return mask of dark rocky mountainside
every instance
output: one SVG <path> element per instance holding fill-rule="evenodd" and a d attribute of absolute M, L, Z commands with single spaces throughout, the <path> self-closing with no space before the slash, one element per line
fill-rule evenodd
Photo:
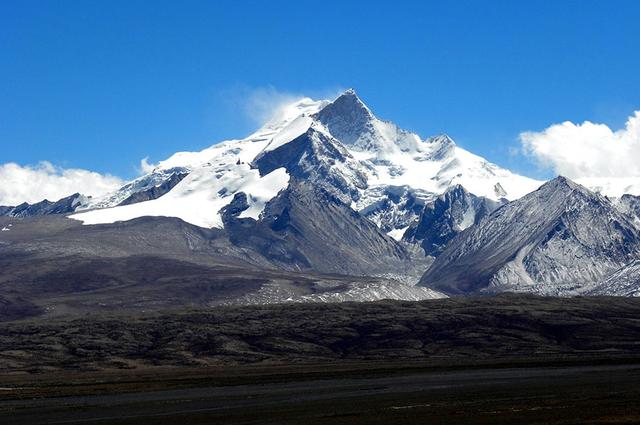
<path fill-rule="evenodd" d="M 81 195 L 77 193 L 54 202 L 47 200 L 32 204 L 27 203 L 23 203 L 17 206 L 0 206 L 0 216 L 19 217 L 28 217 L 50 215 L 72 213 L 81 202 Z"/>
<path fill-rule="evenodd" d="M 419 217 L 405 232 L 402 238 L 403 241 L 420 245 L 426 255 L 433 256 L 438 256 L 455 236 L 478 222 L 499 207 L 502 203 L 482 197 L 478 197 L 470 193 L 460 185 L 456 185 L 425 206 Z"/>
<path fill-rule="evenodd" d="M 134 311 L 230 304 L 294 301 L 395 298 L 422 299 L 438 295 L 430 291 L 411 287 L 388 278 L 363 276 L 367 270 L 404 271 L 403 266 L 410 266 L 405 250 L 395 241 L 383 234 L 372 224 L 338 203 L 331 207 L 317 208 L 319 201 L 306 191 L 305 198 L 292 193 L 284 194 L 271 209 L 274 215 L 261 222 L 250 219 L 233 219 L 228 230 L 204 229 L 173 218 L 149 217 L 107 225 L 85 226 L 61 216 L 47 216 L 23 219 L 0 218 L 0 226 L 11 230 L 3 232 L 0 244 L 0 296 L 24 306 L 33 305 L 35 309 L 23 309 L 26 315 L 42 312 L 53 316 L 98 311 Z M 354 238 L 366 249 L 356 250 L 347 243 L 348 238 Z M 324 229 L 342 225 L 342 236 Z M 323 220 L 327 226 L 306 229 Z M 319 215 L 312 221 L 302 219 L 311 214 Z M 388 261 L 371 262 L 377 256 Z"/>
<path fill-rule="evenodd" d="M 379 228 L 343 203 L 331 193 L 321 187 L 305 181 L 293 181 L 288 188 L 267 204 L 262 218 L 258 221 L 249 218 L 229 219 L 224 227 L 232 243 L 249 251 L 256 251 L 279 267 L 298 270 L 311 269 L 327 272 L 361 275 L 398 274 L 411 273 L 411 269 L 416 267 L 406 249 L 399 243 L 383 233 Z"/>
<path fill-rule="evenodd" d="M 188 173 L 179 171 L 172 174 L 165 180 L 158 183 L 157 185 L 146 188 L 140 188 L 139 190 L 135 191 L 128 197 L 117 205 L 128 205 L 155 199 L 160 197 L 167 193 L 188 175 Z"/>
<path fill-rule="evenodd" d="M 637 223 L 640 223 L 640 196 L 636 196 L 628 194 L 624 194 L 617 202 L 615 205 L 619 208 L 618 209 L 631 218 L 631 220 Z"/>
<path fill-rule="evenodd" d="M 350 153 L 336 140 L 312 128 L 290 142 L 269 151 L 263 152 L 257 156 L 253 163 L 258 169 L 261 175 L 266 175 L 279 168 L 285 168 L 290 176 L 299 181 L 303 180 L 326 189 L 346 203 L 350 203 L 351 199 L 358 197 L 358 189 L 366 188 L 366 177 L 359 168 Z"/>

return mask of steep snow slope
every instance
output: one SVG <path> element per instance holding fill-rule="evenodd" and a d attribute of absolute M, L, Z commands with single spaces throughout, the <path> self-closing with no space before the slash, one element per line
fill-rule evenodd
<path fill-rule="evenodd" d="M 179 152 L 162 162 L 150 173 L 135 180 L 114 193 L 83 205 L 80 210 L 91 210 L 70 216 L 87 224 L 111 223 L 146 216 L 161 216 L 178 217 L 192 224 L 207 227 L 223 227 L 220 210 L 231 202 L 235 193 L 245 192 L 252 207 L 244 214 L 257 219 L 265 203 L 286 187 L 289 179 L 284 169 L 275 170 L 273 174 L 263 176 L 250 166 L 250 162 L 274 140 L 278 143 L 278 137 L 290 136 L 306 129 L 300 127 L 300 121 L 306 121 L 308 126 L 312 123 L 303 116 L 316 111 L 327 101 L 316 102 L 309 99 L 303 99 L 283 109 L 278 116 L 246 139 L 226 141 L 199 152 Z M 177 173 L 187 174 L 178 184 L 160 198 L 124 206 L 120 205 L 133 194 L 155 187 L 168 180 Z"/>
<path fill-rule="evenodd" d="M 282 167 L 261 178 L 258 171 L 251 168 L 246 164 L 207 165 L 194 170 L 165 195 L 157 199 L 113 208 L 99 209 L 73 215 L 72 217 L 86 224 L 110 223 L 129 220 L 144 216 L 157 216 L 178 217 L 189 223 L 208 228 L 223 228 L 220 210 L 232 200 L 235 193 L 242 192 L 248 195 L 249 208 L 243 212 L 243 217 L 258 218 L 266 202 L 273 198 L 279 191 L 287 187 L 289 177 Z"/>
<path fill-rule="evenodd" d="M 424 206 L 449 188 L 460 184 L 476 195 L 494 200 L 507 199 L 516 199 L 538 187 L 541 182 L 514 174 L 460 148 L 446 135 L 432 137 L 423 141 L 415 134 L 398 128 L 395 124 L 378 119 L 358 97 L 353 90 L 349 90 L 314 115 L 334 137 L 344 144 L 352 156 L 362 164 L 361 171 L 366 175 L 366 185 L 353 200 L 352 207 L 373 221 L 387 233 L 399 239 L 404 232 L 418 217 Z"/>
<path fill-rule="evenodd" d="M 460 148 L 446 135 L 431 137 L 422 141 L 418 135 L 399 128 L 395 124 L 378 119 L 358 97 L 354 91 L 350 89 L 318 112 L 315 116 L 333 136 L 344 144 L 353 156 L 365 164 L 367 172 L 369 190 L 364 192 L 362 202 L 367 203 L 370 199 L 366 196 L 380 187 L 408 187 L 424 192 L 440 194 L 458 183 L 477 195 L 497 200 L 502 198 L 515 199 L 529 192 L 539 186 L 540 182 L 516 175 Z"/>
<path fill-rule="evenodd" d="M 603 277 L 638 257 L 640 253 L 640 230 L 607 199 L 563 177 L 557 177 L 536 191 L 502 207 L 452 240 L 421 279 L 420 284 L 450 293 L 500 292 L 506 290 L 531 292 L 550 295 L 564 295 L 581 293 L 593 289 Z"/>
<path fill-rule="evenodd" d="M 277 111 L 273 118 L 257 131 L 244 139 L 225 141 L 198 152 L 179 152 L 158 164 L 158 169 L 167 169 L 177 167 L 195 168 L 206 163 L 218 160 L 226 160 L 230 158 L 248 163 L 252 161 L 258 153 L 262 150 L 279 134 L 285 135 L 294 132 L 293 128 L 299 128 L 297 124 L 293 124 L 298 117 L 311 115 L 329 103 L 325 100 L 315 101 L 308 98 L 303 98 Z"/>

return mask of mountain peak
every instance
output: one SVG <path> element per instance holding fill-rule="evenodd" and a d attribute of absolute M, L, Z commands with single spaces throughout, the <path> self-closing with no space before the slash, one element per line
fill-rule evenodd
<path fill-rule="evenodd" d="M 439 135 L 431 136 L 427 138 L 426 142 L 429 143 L 436 143 L 440 144 L 444 146 L 455 146 L 455 143 L 451 137 L 446 134 L 441 134 Z"/>
<path fill-rule="evenodd" d="M 443 195 L 444 196 L 448 194 L 455 193 L 463 193 L 461 194 L 469 193 L 461 184 L 457 183 L 449 187 Z"/>
<path fill-rule="evenodd" d="M 370 110 L 358 96 L 355 90 L 350 87 L 341 94 L 332 102 L 323 109 L 330 108 L 333 104 L 335 109 L 339 109 L 343 112 L 351 111 L 365 115 L 369 118 L 374 116 L 373 115 Z"/>
<path fill-rule="evenodd" d="M 560 175 L 555 178 L 547 182 L 540 187 L 539 190 L 554 190 L 552 191 L 559 190 L 572 191 L 576 190 L 585 191 L 589 190 L 568 178 Z"/>
<path fill-rule="evenodd" d="M 348 89 L 339 96 L 333 101 L 320 110 L 316 115 L 318 121 L 328 128 L 332 135 L 348 145 L 354 144 L 360 137 L 364 133 L 370 132 L 375 117 L 369 109 L 358 97 L 353 89 Z"/>
<path fill-rule="evenodd" d="M 354 96 L 358 97 L 357 96 L 355 89 L 351 88 L 349 88 L 345 90 L 341 95 L 342 96 L 347 95 Z"/>
<path fill-rule="evenodd" d="M 427 138 L 425 142 L 429 145 L 432 150 L 432 158 L 435 160 L 442 160 L 453 151 L 456 146 L 455 142 L 446 134 L 434 136 Z"/>

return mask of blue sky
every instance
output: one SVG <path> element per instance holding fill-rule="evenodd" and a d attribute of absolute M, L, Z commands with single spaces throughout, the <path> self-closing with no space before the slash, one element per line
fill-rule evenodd
<path fill-rule="evenodd" d="M 158 161 L 179 150 L 198 150 L 222 139 L 245 136 L 258 126 L 243 102 L 254 93 L 267 91 L 322 96 L 352 86 L 379 117 L 391 120 L 424 136 L 446 132 L 464 147 L 512 170 L 534 177 L 547 177 L 555 171 L 538 167 L 528 156 L 514 153 L 520 146 L 519 133 L 529 130 L 540 131 L 555 123 L 593 121 L 618 130 L 640 105 L 640 1 L 464 1 L 454 2 L 236 1 L 10 1 L 0 0 L 0 164 L 11 162 L 25 165 L 44 160 L 65 168 L 81 168 L 128 178 L 135 176 L 141 158 Z"/>

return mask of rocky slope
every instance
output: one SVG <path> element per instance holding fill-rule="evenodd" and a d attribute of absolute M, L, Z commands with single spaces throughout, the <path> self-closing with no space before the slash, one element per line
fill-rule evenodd
<path fill-rule="evenodd" d="M 606 295 L 613 296 L 636 297 L 640 297 L 640 259 L 636 259 L 603 278 L 594 288 L 588 292 L 588 295 Z"/>
<path fill-rule="evenodd" d="M 241 210 L 248 207 L 245 203 L 225 218 L 225 229 L 232 243 L 249 251 L 256 251 L 280 268 L 297 270 L 310 269 L 327 272 L 367 275 L 396 274 L 410 273 L 415 266 L 409 254 L 402 245 L 385 234 L 375 225 L 342 202 L 326 189 L 303 180 L 297 180 L 267 204 L 261 219 L 241 218 Z"/>
<path fill-rule="evenodd" d="M 355 276 L 366 274 L 363 266 L 369 264 L 371 270 L 381 267 L 368 259 L 373 256 L 395 258 L 384 263 L 388 271 L 406 264 L 402 259 L 403 251 L 397 242 L 383 235 L 395 252 L 383 252 L 384 246 L 372 244 L 371 252 L 352 250 L 345 241 L 341 247 L 332 248 L 325 246 L 316 253 L 310 248 L 315 245 L 298 234 L 299 207 L 297 201 L 292 204 L 289 222 L 283 225 L 283 230 L 272 230 L 264 223 L 258 223 L 251 219 L 242 219 L 230 227 L 249 225 L 251 232 L 204 229 L 174 218 L 146 217 L 121 223 L 87 226 L 60 216 L 46 216 L 20 219 L 0 217 L 0 227 L 10 229 L 0 233 L 0 300 L 9 300 L 7 308 L 15 310 L 14 306 L 33 306 L 28 311 L 42 311 L 49 315 L 83 314 L 87 312 L 114 311 L 147 311 L 195 306 L 288 302 L 356 300 L 372 300 L 384 298 L 423 299 L 443 296 L 427 288 L 416 288 L 391 276 L 383 277 Z M 356 215 L 364 224 L 380 233 L 373 224 Z M 232 238 L 241 238 L 254 232 L 249 242 Z M 366 238 L 368 234 L 364 231 L 357 237 Z M 343 265 L 342 274 L 334 273 Z M 307 233 L 310 237 L 315 234 L 310 229 Z M 344 259 L 333 253 L 343 253 Z"/>
<path fill-rule="evenodd" d="M 582 293 L 593 289 L 603 277 L 634 260 L 640 255 L 640 230 L 607 199 L 563 177 L 557 177 L 536 191 L 502 207 L 453 239 L 421 279 L 420 284 L 441 290 L 450 294 L 464 294 L 488 292 L 521 291 L 550 295 L 565 295 Z"/>
<path fill-rule="evenodd" d="M 628 194 L 626 194 L 618 198 L 614 198 L 614 205 L 623 213 L 628 216 L 631 220 L 637 224 L 640 224 L 640 196 L 636 196 Z"/>
<path fill-rule="evenodd" d="M 77 193 L 53 202 L 46 200 L 33 204 L 23 203 L 17 206 L 0 206 L 0 216 L 17 217 L 30 217 L 47 215 L 64 214 L 74 212 L 86 199 L 81 195 Z"/>

